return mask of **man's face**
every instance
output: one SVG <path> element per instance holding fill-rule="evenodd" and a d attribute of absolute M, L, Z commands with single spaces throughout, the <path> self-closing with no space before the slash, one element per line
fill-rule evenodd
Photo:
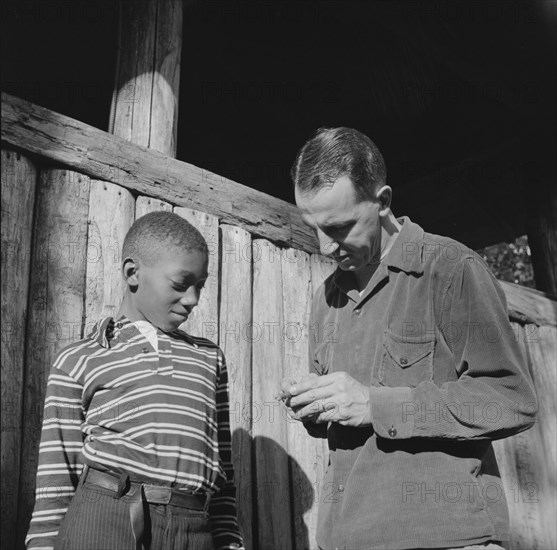
<path fill-rule="evenodd" d="M 349 271 L 355 271 L 367 265 L 373 261 L 379 261 L 381 246 L 381 227 L 379 213 L 381 207 L 379 201 L 361 200 L 357 197 L 351 179 L 347 176 L 342 176 L 330 187 L 322 188 L 314 194 L 306 194 L 295 191 L 296 202 L 301 211 L 304 222 L 316 231 L 321 253 L 334 259 L 342 270 Z"/>
<path fill-rule="evenodd" d="M 137 261 L 136 286 L 130 286 L 131 302 L 134 313 L 137 319 L 144 319 L 166 332 L 176 330 L 187 318 L 192 309 L 197 305 L 201 290 L 207 278 L 208 256 L 197 250 L 185 251 L 177 248 L 173 248 L 162 253 L 154 265 L 145 265 L 141 261 Z"/>

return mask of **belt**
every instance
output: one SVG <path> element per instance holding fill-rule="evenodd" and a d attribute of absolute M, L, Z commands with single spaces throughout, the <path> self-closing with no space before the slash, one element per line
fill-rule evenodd
<path fill-rule="evenodd" d="M 82 480 L 114 492 L 113 498 L 119 498 L 126 494 L 131 498 L 129 502 L 131 524 L 137 550 L 143 549 L 144 515 L 143 506 L 145 502 L 155 504 L 169 505 L 196 510 L 206 510 L 208 503 L 208 498 L 206 494 L 185 493 L 169 487 L 144 483 L 130 480 L 129 475 L 103 472 L 86 465 L 82 475 Z"/>

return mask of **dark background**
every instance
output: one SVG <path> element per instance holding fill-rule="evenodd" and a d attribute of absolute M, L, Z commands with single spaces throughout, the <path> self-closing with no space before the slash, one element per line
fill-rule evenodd
<path fill-rule="evenodd" d="M 452 236 L 475 248 L 524 235 L 529 214 L 529 200 L 539 187 L 555 183 L 556 117 L 556 3 L 548 1 L 331 1 L 199 0 L 185 3 L 179 109 L 178 158 L 293 203 L 289 170 L 299 147 L 320 126 L 352 126 L 368 134 L 382 151 L 387 164 L 389 184 L 395 189 L 393 211 L 398 215 L 406 214 L 430 231 Z M 34 2 L 22 1 L 2 4 L 2 90 L 107 131 L 115 68 L 118 30 L 118 1 L 76 1 Z"/>

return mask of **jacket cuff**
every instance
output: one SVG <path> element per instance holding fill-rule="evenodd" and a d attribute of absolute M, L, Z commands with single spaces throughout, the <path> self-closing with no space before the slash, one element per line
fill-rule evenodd
<path fill-rule="evenodd" d="M 414 426 L 414 404 L 412 401 L 412 389 L 403 387 L 381 387 L 373 386 L 369 388 L 371 413 L 373 427 L 377 436 L 388 439 L 408 439 L 412 437 Z"/>

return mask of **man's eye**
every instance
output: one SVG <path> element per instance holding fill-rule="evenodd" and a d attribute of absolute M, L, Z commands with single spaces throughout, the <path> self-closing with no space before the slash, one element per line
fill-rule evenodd
<path fill-rule="evenodd" d="M 204 288 L 205 284 L 205 281 L 201 282 L 196 285 L 197 290 L 200 291 Z"/>

